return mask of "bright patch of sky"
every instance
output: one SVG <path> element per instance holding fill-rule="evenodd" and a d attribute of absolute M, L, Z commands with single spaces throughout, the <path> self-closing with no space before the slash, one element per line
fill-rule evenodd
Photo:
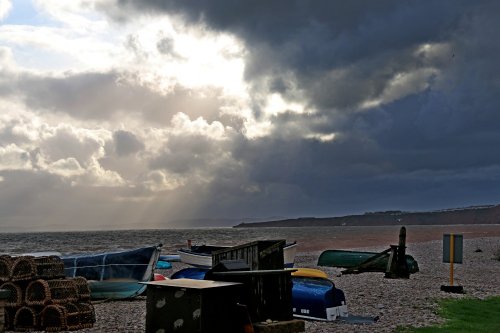
<path fill-rule="evenodd" d="M 221 90 L 223 95 L 233 100 L 232 113 L 244 117 L 248 133 L 252 133 L 256 136 L 266 135 L 273 128 L 269 123 L 268 117 L 287 111 L 302 113 L 304 108 L 296 102 L 291 104 L 278 95 L 271 96 L 262 110 L 268 115 L 262 120 L 252 120 L 252 113 L 244 113 L 240 110 L 249 108 L 250 97 L 244 79 L 246 48 L 236 37 L 228 34 L 218 33 L 193 25 L 178 24 L 167 15 L 155 16 L 139 15 L 132 20 L 124 22 L 114 22 L 95 9 L 96 2 L 85 0 L 78 0 L 69 2 L 54 0 L 22 0 L 11 3 L 3 1 L 4 11 L 7 15 L 0 29 L 0 47 L 7 48 L 12 55 L 12 61 L 18 69 L 41 73 L 45 72 L 64 76 L 68 73 L 101 72 L 117 71 L 125 79 L 136 81 L 150 89 L 166 94 L 172 91 L 177 85 L 190 89 L 209 87 Z M 10 3 L 12 8 L 8 9 Z"/>
<path fill-rule="evenodd" d="M 0 45 L 8 47 L 12 50 L 16 63 L 19 67 L 32 70 L 54 70 L 58 71 L 71 70 L 104 69 L 112 63 L 108 56 L 104 56 L 114 46 L 110 43 L 109 36 L 104 33 L 105 24 L 86 10 L 79 12 L 74 8 L 59 6 L 52 9 L 48 6 L 54 1 L 34 1 L 23 0 L 14 2 L 10 11 L 6 16 L 0 29 Z"/>
<path fill-rule="evenodd" d="M 1 20 L 6 17 L 9 13 L 12 7 L 10 0 L 0 0 L 0 20 Z"/>
<path fill-rule="evenodd" d="M 11 24 L 20 25 L 37 25 L 42 24 L 47 25 L 49 22 L 46 17 L 40 15 L 35 7 L 32 0 L 16 0 L 14 4 L 9 0 L 0 0 L 0 18 L 3 16 L 2 24 L 5 25 Z"/>
<path fill-rule="evenodd" d="M 91 3 L 79 1 L 69 3 L 51 0 L 39 1 L 20 0 L 12 4 L 12 8 L 8 11 L 9 3 L 4 1 L 2 6 L 6 15 L 0 30 L 0 45 L 11 49 L 16 63 L 19 67 L 32 70 L 65 71 L 81 72 L 86 71 L 104 71 L 112 69 L 136 72 L 142 81 L 150 86 L 155 85 L 158 90 L 167 90 L 179 83 L 187 87 L 213 86 L 223 87 L 228 94 L 244 94 L 246 88 L 243 82 L 244 64 L 242 58 L 243 49 L 234 38 L 226 35 L 215 35 L 199 30 L 183 31 L 174 27 L 167 16 L 157 17 L 153 20 L 149 17 L 144 17 L 125 23 L 110 22 L 92 9 Z"/>

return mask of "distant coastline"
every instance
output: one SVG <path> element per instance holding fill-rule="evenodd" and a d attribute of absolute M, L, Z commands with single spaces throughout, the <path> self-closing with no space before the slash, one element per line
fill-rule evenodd
<path fill-rule="evenodd" d="M 361 215 L 353 215 L 337 217 L 327 217 L 323 218 L 307 217 L 259 222 L 245 222 L 234 226 L 234 228 L 275 227 L 287 227 L 342 226 L 380 226 L 403 225 L 439 225 L 500 224 L 500 205 L 486 205 L 482 206 L 475 206 L 424 212 L 414 212 L 394 211 L 368 212 Z"/>

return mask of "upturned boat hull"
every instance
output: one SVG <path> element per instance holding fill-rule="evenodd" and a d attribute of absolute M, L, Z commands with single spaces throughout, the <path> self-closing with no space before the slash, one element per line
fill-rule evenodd
<path fill-rule="evenodd" d="M 346 317 L 348 314 L 345 296 L 342 290 L 336 288 L 333 282 L 326 278 L 295 276 L 292 278 L 293 284 L 292 293 L 293 317 L 308 319 L 327 321 L 332 321 L 336 320 L 340 317 Z"/>
<path fill-rule="evenodd" d="M 348 250 L 327 250 L 322 252 L 318 259 L 318 266 L 340 267 L 345 268 L 352 268 L 357 266 L 374 256 L 378 255 L 380 253 L 374 252 L 354 251 Z M 390 255 L 387 253 L 380 256 L 370 264 L 369 268 L 365 268 L 365 271 L 370 271 L 385 272 Z M 418 264 L 414 258 L 410 255 L 405 255 L 409 273 L 415 273 L 419 271 Z"/>

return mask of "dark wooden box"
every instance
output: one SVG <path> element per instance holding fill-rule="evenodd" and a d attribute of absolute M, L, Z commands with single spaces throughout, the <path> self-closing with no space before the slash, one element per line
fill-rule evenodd
<path fill-rule="evenodd" d="M 266 240 L 264 241 L 256 241 L 233 247 L 216 251 L 212 253 L 212 268 L 221 261 L 224 260 L 239 260 L 237 259 L 245 260 L 249 266 L 251 270 L 265 270 L 284 269 L 284 262 L 283 249 L 285 245 L 285 240 Z"/>
<path fill-rule="evenodd" d="M 291 270 L 260 270 L 258 271 L 243 271 L 213 272 L 211 276 L 215 280 L 237 282 L 244 284 L 244 290 L 243 297 L 241 302 L 247 307 L 252 322 L 259 322 L 269 319 L 281 321 L 293 320 L 292 287 Z"/>
<path fill-rule="evenodd" d="M 240 300 L 242 284 L 238 283 L 201 280 L 181 279 L 147 282 L 147 296 L 146 333 L 162 332 L 189 333 L 233 333 L 238 331 L 237 313 L 237 304 Z"/>

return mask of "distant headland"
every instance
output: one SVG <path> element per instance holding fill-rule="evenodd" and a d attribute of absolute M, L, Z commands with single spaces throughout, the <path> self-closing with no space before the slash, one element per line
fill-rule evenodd
<path fill-rule="evenodd" d="M 368 212 L 361 215 L 353 215 L 337 217 L 326 217 L 322 218 L 306 217 L 291 219 L 276 220 L 263 222 L 245 222 L 234 226 L 234 228 L 267 227 L 287 227 L 342 226 L 379 226 L 402 225 L 450 225 L 473 224 L 500 224 L 500 205 L 484 205 L 482 206 L 474 206 L 423 212 L 407 212 L 394 210 L 388 211 L 372 212 Z"/>

